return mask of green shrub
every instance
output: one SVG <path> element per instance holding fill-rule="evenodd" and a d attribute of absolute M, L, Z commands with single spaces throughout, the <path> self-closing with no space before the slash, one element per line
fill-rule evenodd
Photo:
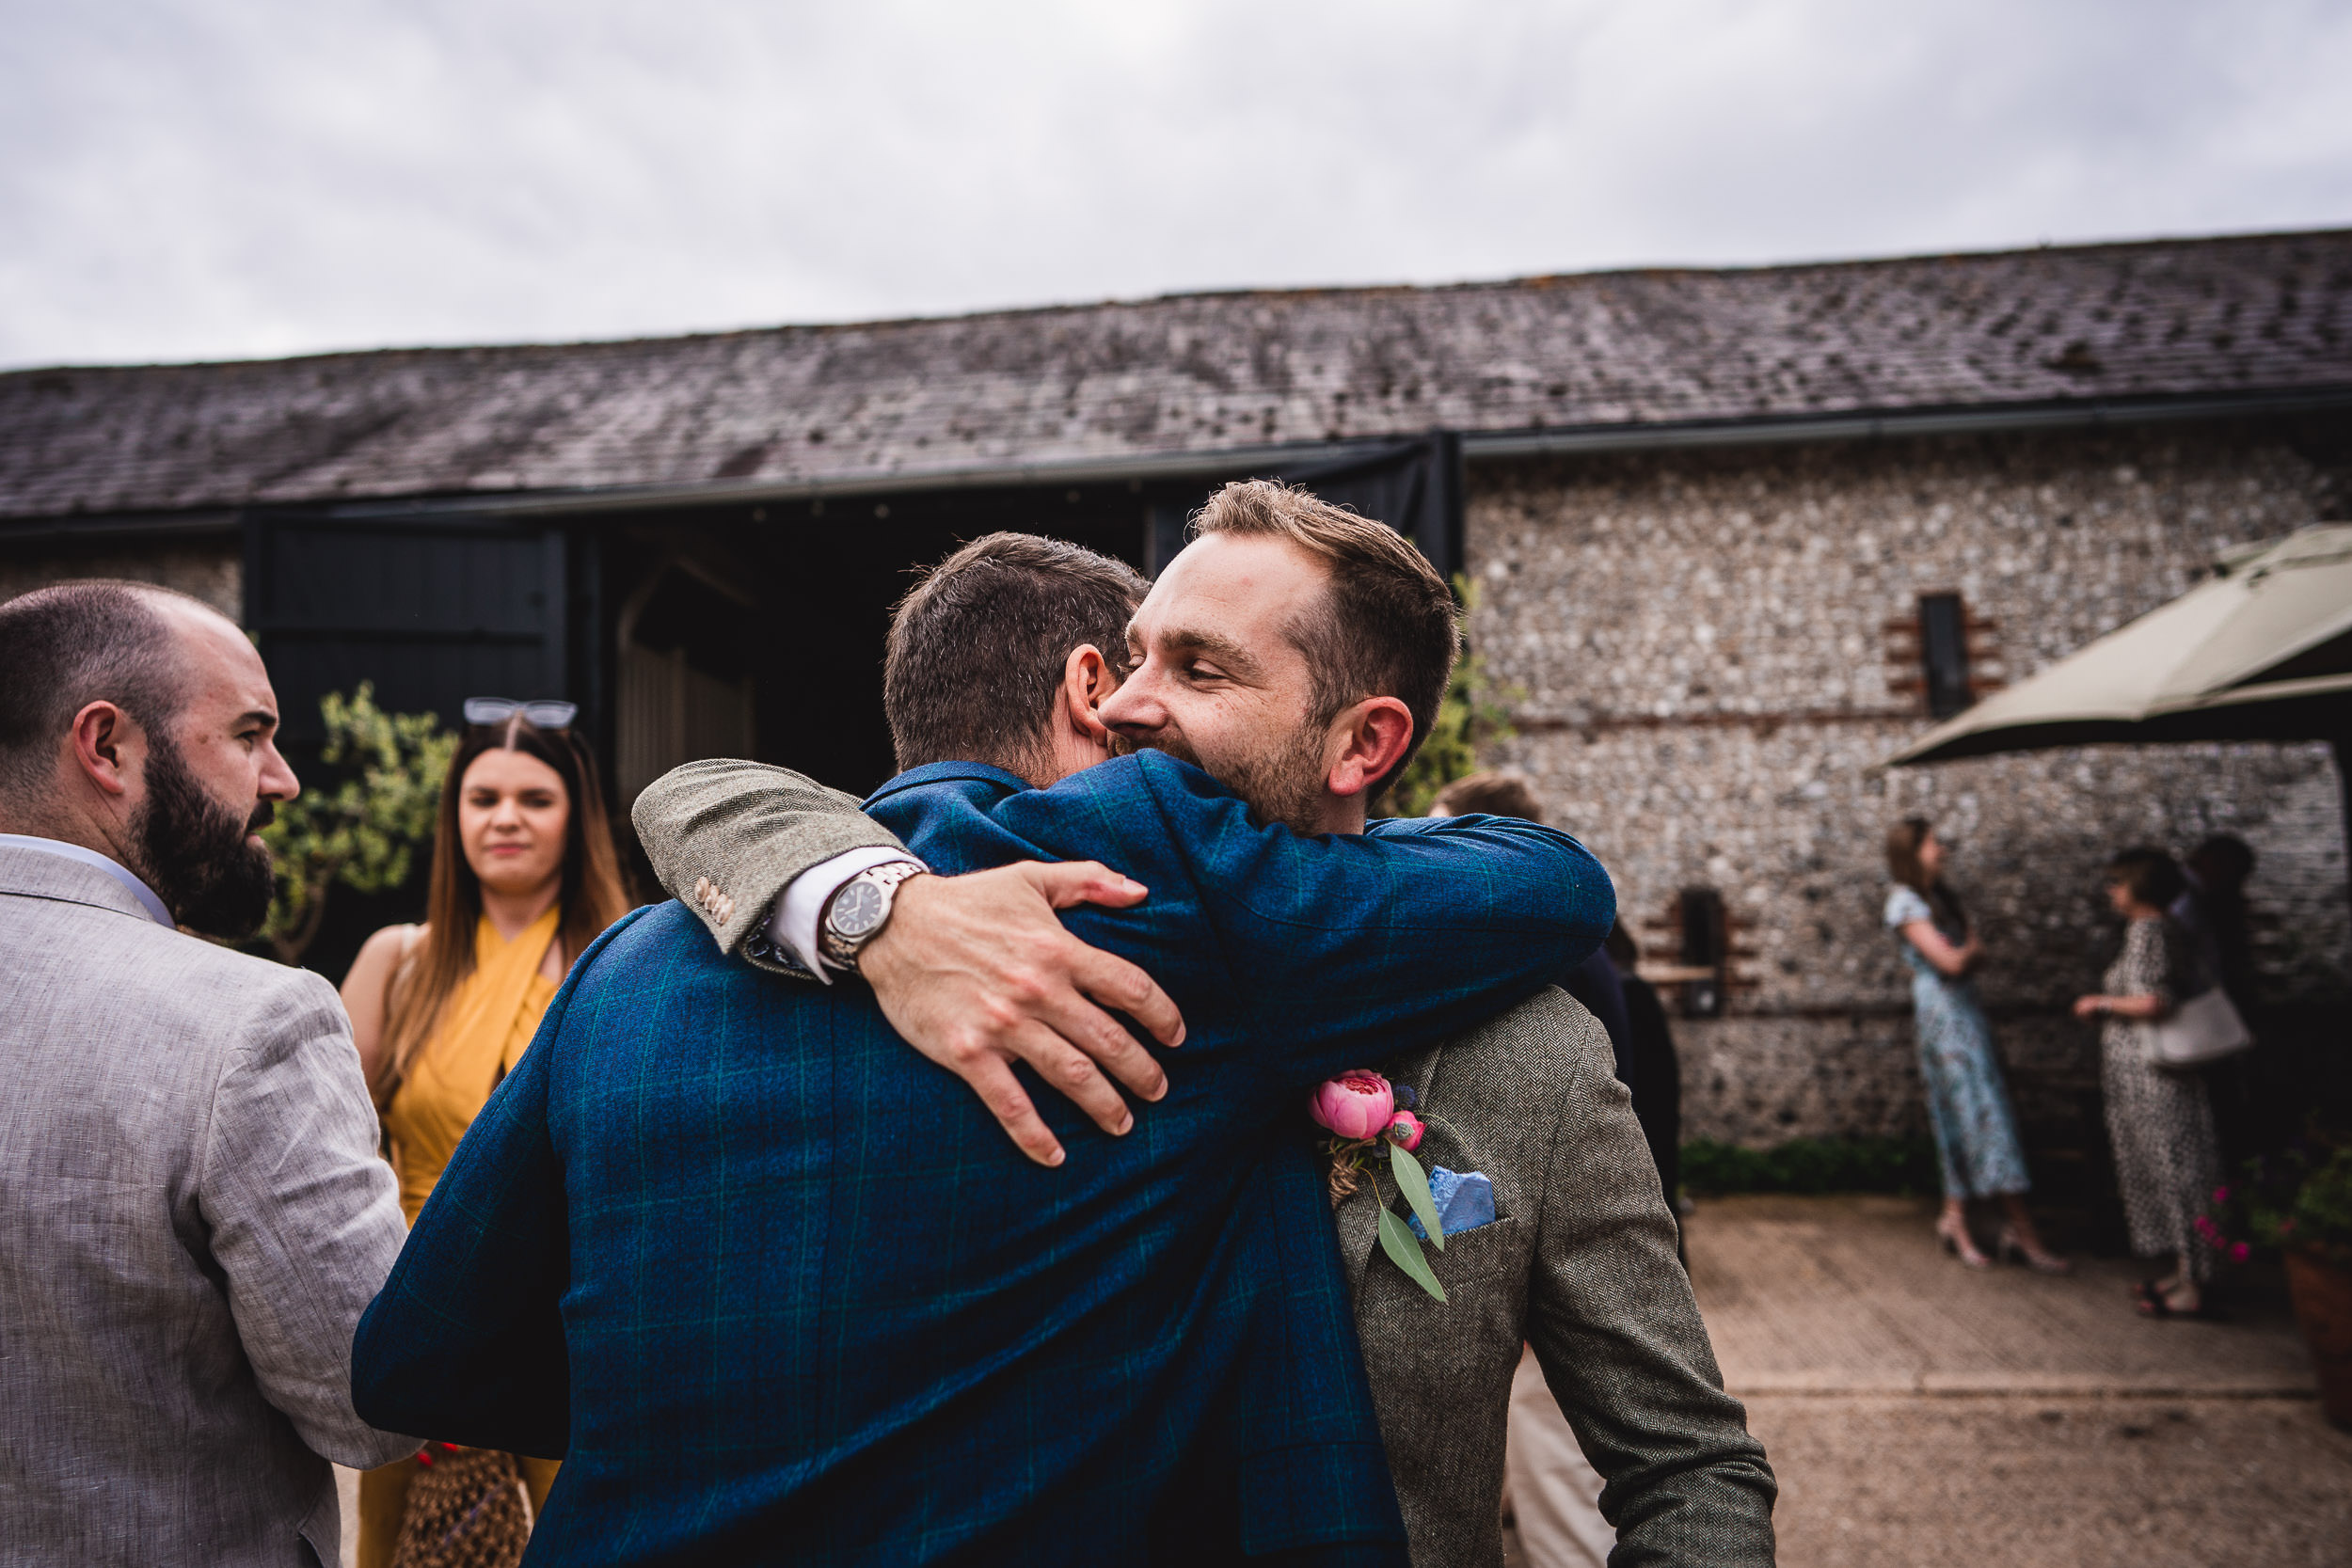
<path fill-rule="evenodd" d="M 340 884 L 366 894 L 400 887 L 408 879 L 415 851 L 428 848 L 435 833 L 442 780 L 459 742 L 432 714 L 387 714 L 375 705 L 372 683 L 362 681 L 349 698 L 331 691 L 320 700 L 326 739 L 321 756 L 335 782 L 316 777 L 297 799 L 278 805 L 275 822 L 261 833 L 273 851 L 278 890 L 261 934 L 281 963 L 297 964 L 320 929 L 331 888 Z"/>
<path fill-rule="evenodd" d="M 1457 664 L 1430 731 L 1410 765 L 1387 784 L 1369 811 L 1372 816 L 1424 816 L 1443 786 L 1478 769 L 1480 748 L 1514 736 L 1508 704 L 1520 696 L 1518 689 L 1497 684 L 1477 654 L 1469 652 Z M 1477 602 L 1476 586 L 1458 573 L 1452 580 L 1462 608 L 1459 620 L 1465 628 Z"/>
<path fill-rule="evenodd" d="M 2208 1244 L 2243 1262 L 2253 1246 L 2311 1251 L 2341 1266 L 2352 1263 L 2352 1139 L 2313 1132 L 2295 1141 L 2284 1150 L 2248 1161 L 2239 1179 L 2215 1191 L 2209 1211 L 2197 1218 L 2196 1227 Z"/>
<path fill-rule="evenodd" d="M 2313 1162 L 2293 1207 L 2271 1222 L 2269 1240 L 2276 1245 L 2313 1248 L 2341 1265 L 2352 1261 L 2352 1142 L 2336 1148 L 2324 1163 Z"/>
<path fill-rule="evenodd" d="M 1697 1194 L 1772 1193 L 1820 1194 L 1831 1193 L 1933 1194 L 1940 1190 L 1937 1158 L 1931 1139 L 1923 1136 L 1908 1138 L 1794 1139 L 1769 1149 L 1756 1149 L 1707 1140 L 1689 1141 L 1681 1147 L 1681 1180 L 1686 1189 Z"/>

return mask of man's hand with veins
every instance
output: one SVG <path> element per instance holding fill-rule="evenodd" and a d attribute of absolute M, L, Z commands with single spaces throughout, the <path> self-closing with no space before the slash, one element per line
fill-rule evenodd
<path fill-rule="evenodd" d="M 1125 1013 L 1166 1047 L 1181 1045 L 1185 1027 L 1175 1005 L 1141 967 L 1088 945 L 1068 932 L 1053 911 L 1083 904 L 1126 909 L 1148 896 L 1143 886 L 1096 863 L 1029 863 L 950 877 L 924 874 L 899 885 L 887 925 L 863 949 L 857 963 L 892 1027 L 923 1055 L 964 1080 L 1026 1155 L 1048 1167 L 1064 1163 L 1065 1152 L 1011 1069 L 1020 1060 L 1079 1105 L 1105 1132 L 1123 1135 L 1134 1124 L 1134 1115 L 1111 1078 L 1150 1102 L 1167 1093 L 1164 1070 L 1111 1011 Z"/>

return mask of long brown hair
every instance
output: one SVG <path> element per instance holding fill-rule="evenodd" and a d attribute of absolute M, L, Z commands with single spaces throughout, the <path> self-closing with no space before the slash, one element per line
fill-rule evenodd
<path fill-rule="evenodd" d="M 1956 894 L 1939 878 L 1931 880 L 1920 860 L 1920 850 L 1932 832 L 1932 824 L 1923 816 L 1905 817 L 1888 829 L 1885 847 L 1888 868 L 1893 879 L 1919 893 L 1929 903 L 1938 932 L 1957 942 L 1965 938 L 1969 928 L 1968 920 Z"/>
<path fill-rule="evenodd" d="M 542 730 L 517 714 L 501 723 L 469 727 L 443 782 L 429 884 L 426 940 L 398 967 L 389 989 L 386 1030 L 390 1067 L 377 1098 L 389 1101 L 420 1046 L 432 1035 L 450 998 L 474 969 L 477 927 L 483 911 L 482 884 L 465 853 L 458 824 L 462 778 L 474 760 L 491 750 L 513 750 L 533 757 L 554 769 L 564 783 L 570 804 L 557 905 L 562 911 L 558 940 L 566 967 L 594 939 L 629 909 L 593 756 L 573 732 Z"/>

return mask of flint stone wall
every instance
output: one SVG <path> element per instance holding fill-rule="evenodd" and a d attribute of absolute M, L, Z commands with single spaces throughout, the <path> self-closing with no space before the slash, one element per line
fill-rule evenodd
<path fill-rule="evenodd" d="M 1624 915 L 1653 958 L 1671 958 L 1663 922 L 1683 887 L 1717 889 L 1733 924 L 1736 983 L 1724 1019 L 1679 1021 L 1687 1135 L 1766 1146 L 1790 1137 L 1923 1132 L 1906 971 L 1883 925 L 1883 828 L 1905 814 L 1931 816 L 1956 851 L 1950 874 L 1989 949 L 1981 985 L 2027 1123 L 2079 1122 L 2096 1084 L 2096 1034 L 2064 1013 L 2073 995 L 2095 988 L 2121 934 L 2099 888 L 2105 856 L 2131 843 L 2185 849 L 2214 831 L 2240 834 L 2260 857 L 2250 889 L 2265 985 L 2278 1001 L 2343 998 L 2352 946 L 2338 777 L 2326 747 L 2305 743 L 2077 748 L 1875 773 L 1872 765 L 1930 725 L 1920 699 L 1890 687 L 1888 620 L 1915 613 L 1918 594 L 1955 591 L 1995 626 L 1994 673 L 2020 679 L 2191 587 L 2220 548 L 2344 515 L 2346 428 L 2240 424 L 1607 456 L 1476 466 L 1470 475 L 1467 545 L 1479 593 L 1470 637 L 1522 720 L 1489 760 L 1531 774 L 1553 821 L 1582 835 L 1616 877 Z"/>
<path fill-rule="evenodd" d="M 233 620 L 243 621 L 242 548 L 236 539 L 166 545 L 141 543 L 125 546 L 20 552 L 0 550 L 0 602 L 70 578 L 110 578 L 155 584 L 191 594 Z"/>

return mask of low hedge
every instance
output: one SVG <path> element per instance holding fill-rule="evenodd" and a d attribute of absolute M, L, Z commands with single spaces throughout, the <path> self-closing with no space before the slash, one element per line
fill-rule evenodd
<path fill-rule="evenodd" d="M 1686 1143 L 1681 1148 L 1680 1178 L 1684 1187 L 1694 1194 L 1776 1193 L 1805 1194 L 1850 1193 L 1931 1195 L 1941 1191 L 1937 1156 L 1931 1137 L 1905 1138 L 1794 1139 L 1765 1150 L 1704 1140 Z"/>

